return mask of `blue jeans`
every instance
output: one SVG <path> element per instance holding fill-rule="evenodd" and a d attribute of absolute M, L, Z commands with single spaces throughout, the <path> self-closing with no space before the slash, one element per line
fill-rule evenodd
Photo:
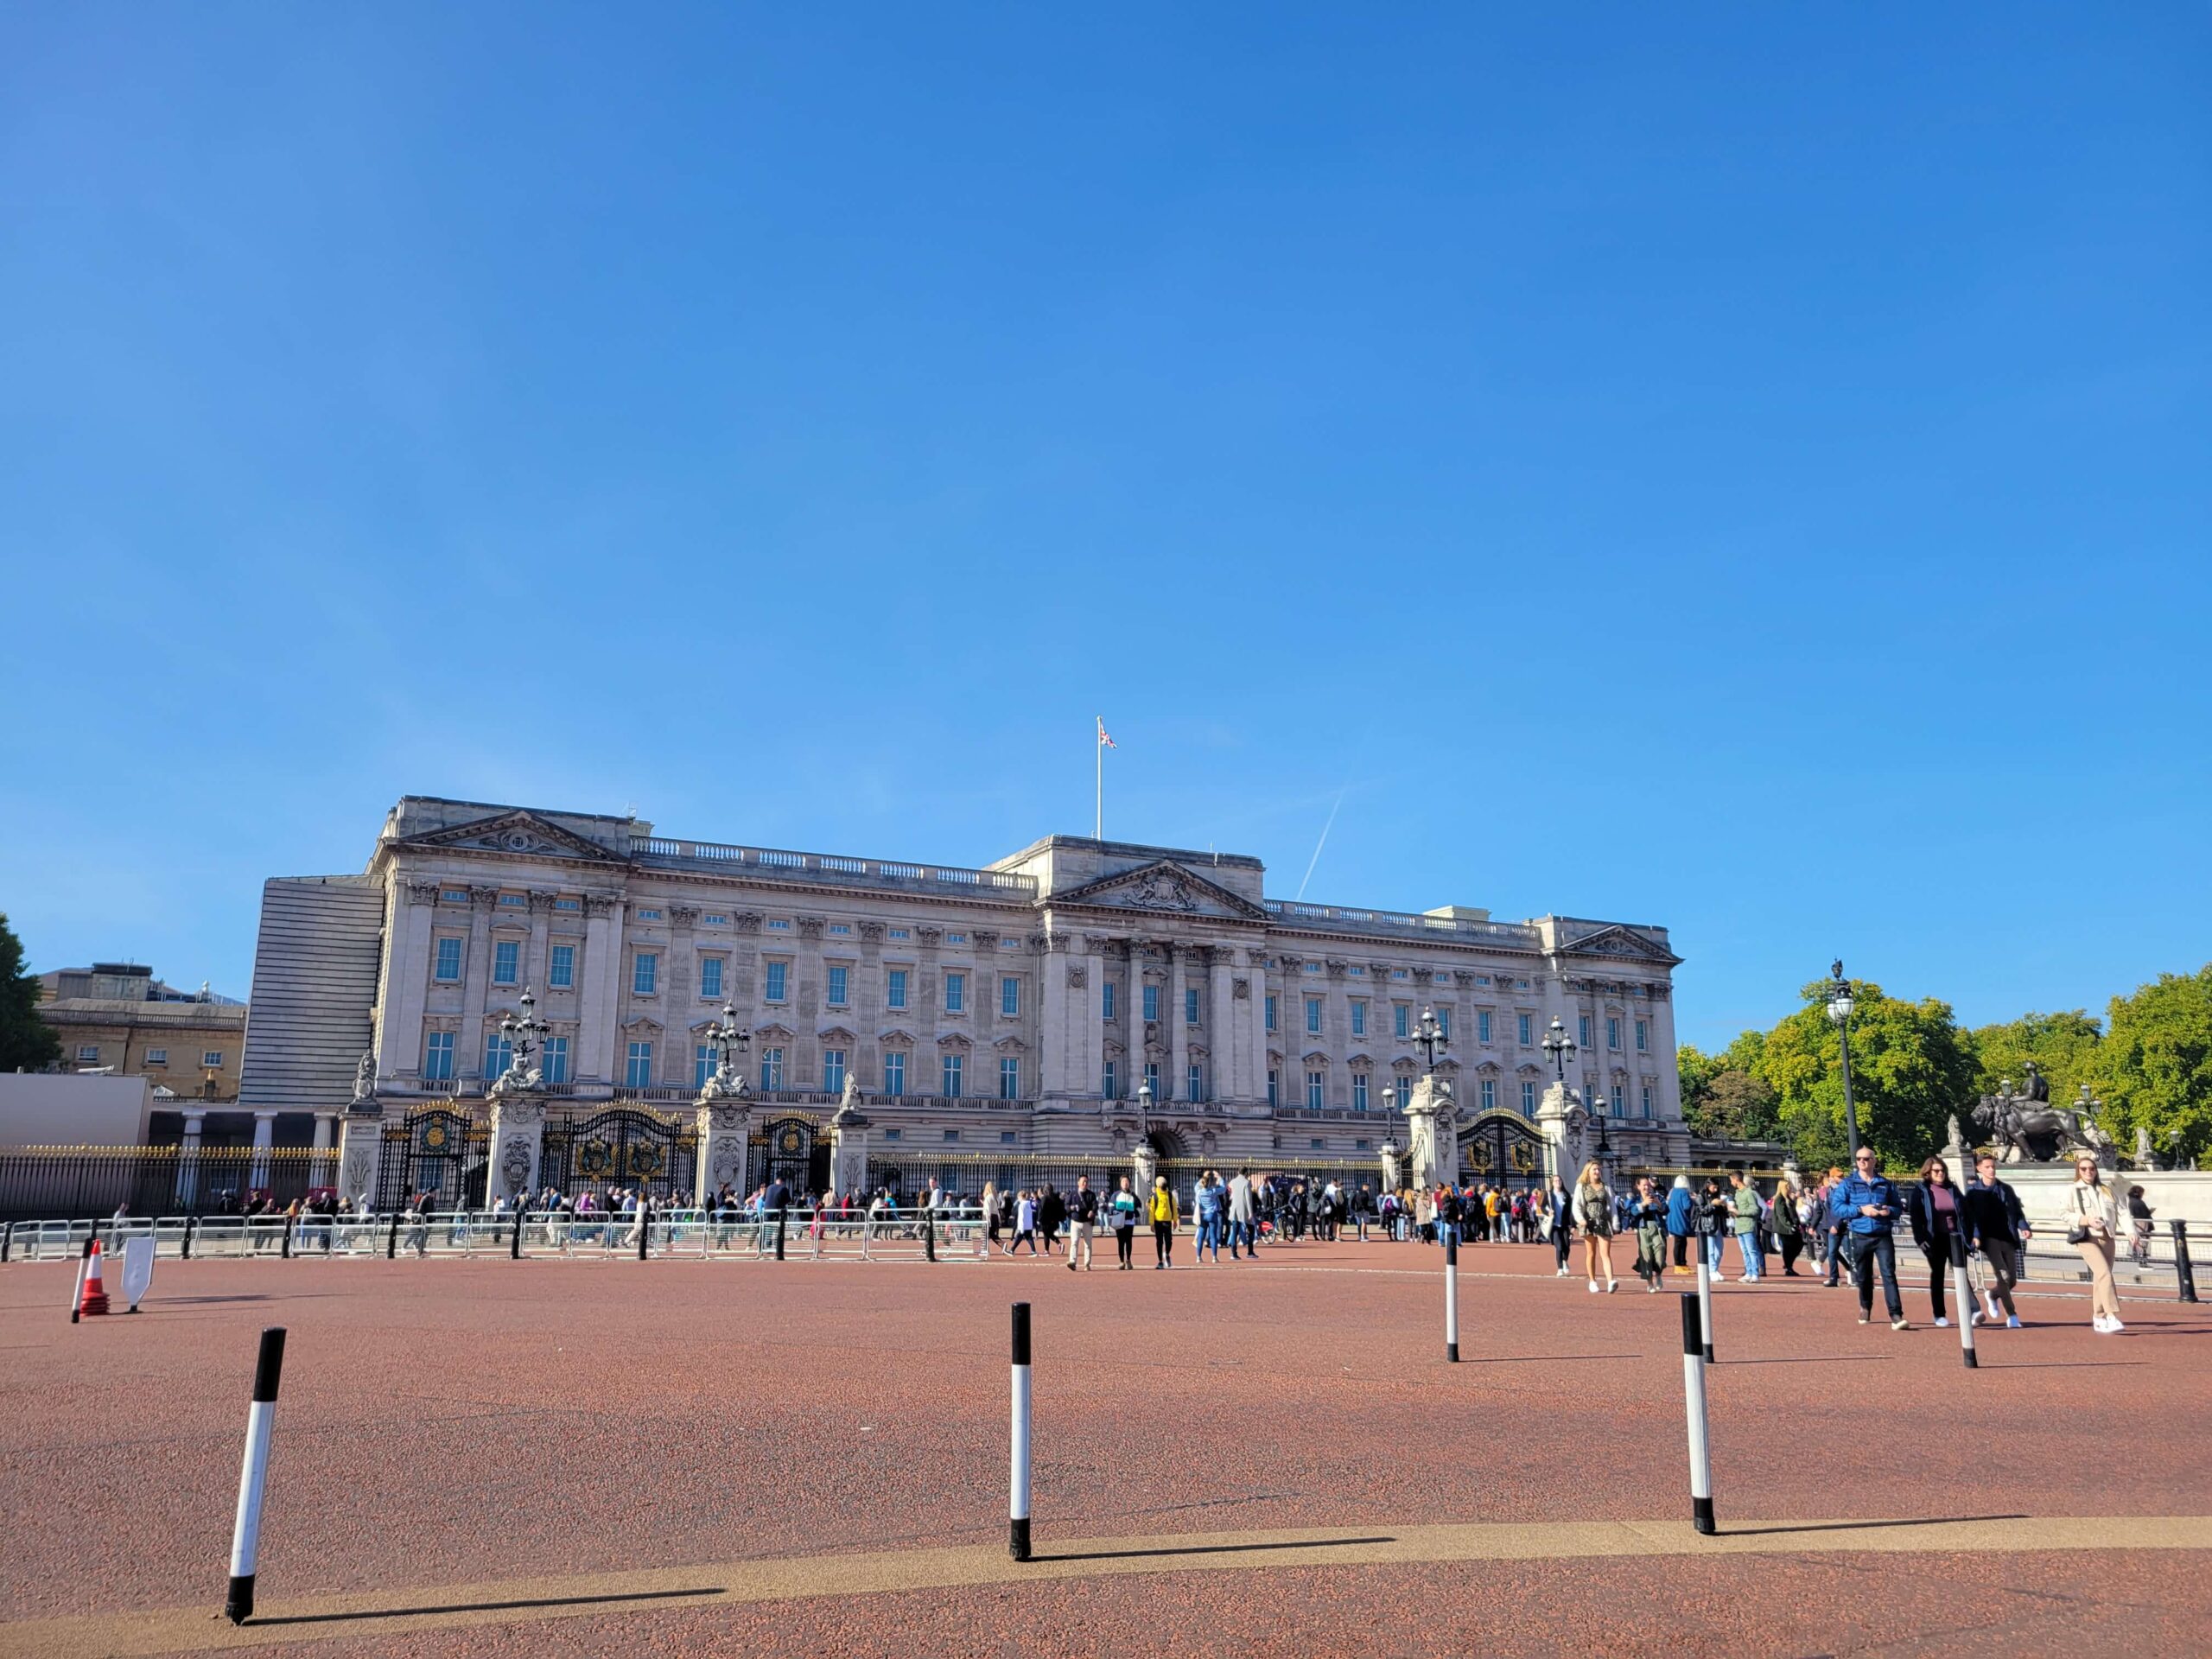
<path fill-rule="evenodd" d="M 1854 1234 L 1852 1239 L 1854 1277 L 1863 1313 L 1872 1311 L 1875 1271 L 1878 1268 L 1889 1314 L 1893 1320 L 1904 1318 L 1901 1296 L 1897 1278 L 1893 1239 L 1885 1223 L 1878 1232 Z"/>
<path fill-rule="evenodd" d="M 1202 1260 L 1209 1246 L 1212 1249 L 1215 1261 L 1218 1261 L 1223 1224 L 1218 1217 L 1203 1216 L 1199 1218 L 1198 1228 L 1197 1255 Z"/>
<path fill-rule="evenodd" d="M 1743 1277 L 1749 1281 L 1758 1281 L 1762 1275 L 1763 1263 L 1755 1233 L 1737 1233 L 1735 1237 L 1738 1246 Z"/>
<path fill-rule="evenodd" d="M 1244 1255 L 1256 1255 L 1255 1224 L 1249 1221 L 1236 1221 L 1232 1219 L 1226 1224 L 1232 1259 L 1238 1257 L 1240 1243 Z"/>
<path fill-rule="evenodd" d="M 1705 1242 L 1705 1252 L 1708 1267 L 1716 1273 L 1721 1268 L 1725 1244 L 1725 1237 L 1717 1232 L 1707 1236 Z"/>

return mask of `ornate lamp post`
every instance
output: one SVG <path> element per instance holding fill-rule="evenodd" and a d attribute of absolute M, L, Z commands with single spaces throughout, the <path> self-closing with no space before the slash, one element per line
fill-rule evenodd
<path fill-rule="evenodd" d="M 550 1023 L 537 1018 L 535 995 L 526 988 L 519 1000 L 519 1011 L 502 1016 L 499 1028 L 509 1052 L 509 1065 L 493 1086 L 495 1091 L 530 1088 L 542 1081 L 537 1068 L 531 1064 L 532 1057 L 540 1052 Z"/>
<path fill-rule="evenodd" d="M 721 1021 L 710 1021 L 703 1029 L 702 1037 L 716 1058 L 716 1067 L 709 1084 L 709 1091 L 723 1095 L 742 1093 L 745 1082 L 735 1068 L 740 1058 L 749 1046 L 750 1032 L 738 1022 L 734 1004 L 726 1002 L 722 1008 Z"/>
<path fill-rule="evenodd" d="M 1554 1061 L 1556 1079 L 1563 1086 L 1565 1065 L 1573 1060 L 1577 1050 L 1577 1044 L 1568 1033 L 1560 1019 L 1555 1016 L 1550 1023 L 1540 1046 Z"/>
<path fill-rule="evenodd" d="M 1832 982 L 1827 1008 L 1828 1016 L 1839 1031 L 1841 1058 L 1841 1073 L 1849 1154 L 1854 1160 L 1860 1144 L 1852 1088 L 1848 1040 L 1848 1022 L 1855 1004 L 1849 983 L 1845 978 L 1840 957 L 1832 963 Z"/>
<path fill-rule="evenodd" d="M 1433 1075 L 1439 1053 L 1448 1046 L 1448 1042 L 1432 1007 L 1425 1007 L 1417 1024 L 1413 1041 L 1423 1052 L 1425 1073 Z"/>

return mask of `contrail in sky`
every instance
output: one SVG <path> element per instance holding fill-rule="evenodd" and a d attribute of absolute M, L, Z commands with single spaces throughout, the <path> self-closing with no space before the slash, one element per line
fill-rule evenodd
<path fill-rule="evenodd" d="M 1304 893 L 1319 858 L 1326 839 L 1349 785 L 1340 790 L 1319 837 L 1313 855 L 1296 895 L 1298 899 L 1302 900 Z"/>

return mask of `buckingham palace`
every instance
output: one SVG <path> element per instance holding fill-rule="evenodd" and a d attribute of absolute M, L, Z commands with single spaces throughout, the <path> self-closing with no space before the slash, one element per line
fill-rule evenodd
<path fill-rule="evenodd" d="M 1404 1126 L 1423 1014 L 1433 1011 L 1463 1134 L 1478 1139 L 1484 1121 L 1530 1122 L 1557 1065 L 1541 1042 L 1563 1028 L 1575 1041 L 1565 1080 L 1602 1120 L 1618 1156 L 1656 1166 L 1684 1158 L 1668 936 L 1663 927 L 1550 915 L 1514 923 L 1459 905 L 1413 913 L 1269 898 L 1259 859 L 1055 835 L 977 868 L 669 838 L 638 819 L 407 796 L 388 812 L 363 874 L 272 879 L 264 888 L 240 1097 L 245 1106 L 396 1115 L 434 1101 L 466 1120 L 510 1066 L 518 1009 L 536 1032 L 535 1092 L 565 1106 L 601 1102 L 677 1115 L 709 1089 L 731 1027 L 741 1027 L 749 1101 L 823 1123 L 842 1098 L 864 1104 L 876 1149 L 1109 1157 L 1144 1144 L 1166 1159 L 1366 1160 Z"/>

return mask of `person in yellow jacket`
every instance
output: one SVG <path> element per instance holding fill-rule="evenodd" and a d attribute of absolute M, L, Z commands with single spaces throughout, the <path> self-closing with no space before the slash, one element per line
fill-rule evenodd
<path fill-rule="evenodd" d="M 1156 1176 L 1148 1209 L 1155 1245 L 1156 1256 L 1155 1269 L 1171 1268 L 1177 1217 L 1176 1201 L 1165 1176 Z"/>

